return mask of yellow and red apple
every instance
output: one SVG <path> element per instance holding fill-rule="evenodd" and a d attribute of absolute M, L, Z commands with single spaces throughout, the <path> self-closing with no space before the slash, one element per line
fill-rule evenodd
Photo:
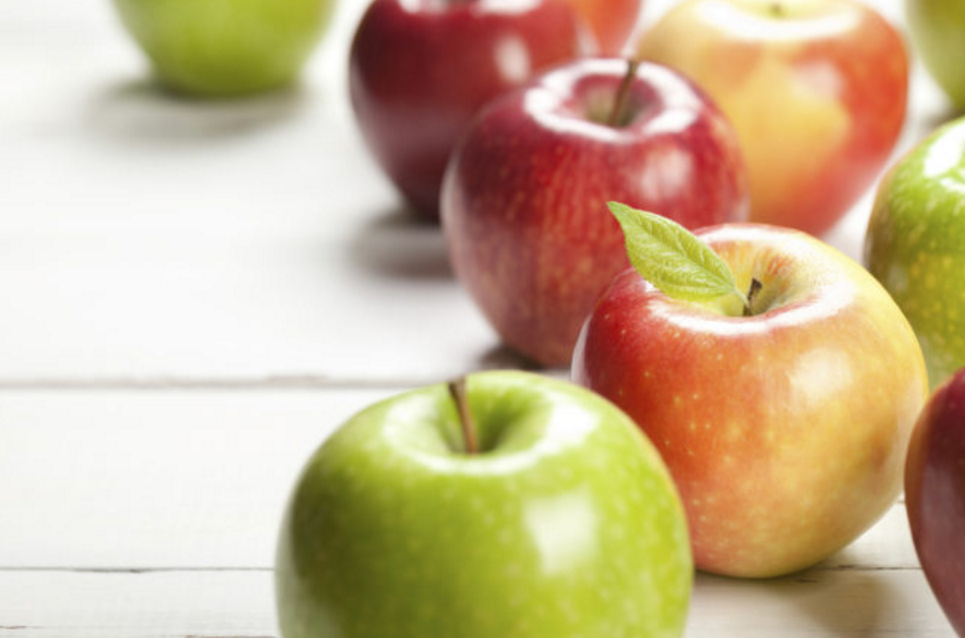
<path fill-rule="evenodd" d="M 736 298 L 710 302 L 691 302 L 670 298 L 632 269 L 619 274 L 590 315 L 577 343 L 572 369 L 574 380 L 612 400 L 631 415 L 659 449 L 676 482 L 688 514 L 696 564 L 700 569 L 733 576 L 770 577 L 809 567 L 854 540 L 889 508 L 901 489 L 906 445 L 928 390 L 923 356 L 911 327 L 889 295 L 863 267 L 806 233 L 769 226 L 736 224 L 709 228 L 696 233 L 729 265 L 739 289 L 748 290 L 755 279 L 762 284 L 745 317 Z"/>
<path fill-rule="evenodd" d="M 686 0 L 663 17 L 639 42 L 640 56 L 678 69 L 707 91 L 731 120 L 739 136 L 749 171 L 752 203 L 750 220 L 798 228 L 814 234 L 822 234 L 837 222 L 873 182 L 889 156 L 904 124 L 909 69 L 903 41 L 894 28 L 874 10 L 854 0 Z"/>
<path fill-rule="evenodd" d="M 610 55 L 618 55 L 622 53 L 622 49 L 634 31 L 637 24 L 643 0 L 564 0 L 576 9 L 581 18 L 585 21 L 596 40 L 601 54 Z"/>

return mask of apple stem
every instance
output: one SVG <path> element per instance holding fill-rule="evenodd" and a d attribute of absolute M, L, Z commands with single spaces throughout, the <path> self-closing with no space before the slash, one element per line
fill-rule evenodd
<path fill-rule="evenodd" d="M 752 278 L 751 283 L 746 298 L 746 302 L 744 307 L 743 316 L 747 317 L 753 315 L 753 304 L 763 286 L 761 282 L 755 278 Z"/>
<path fill-rule="evenodd" d="M 629 98 L 629 90 L 632 82 L 640 63 L 638 59 L 630 59 L 628 62 L 628 69 L 624 76 L 618 91 L 614 106 L 607 121 L 607 125 L 613 127 L 617 126 L 626 107 L 626 104 Z"/>
<path fill-rule="evenodd" d="M 465 375 L 448 383 L 449 392 L 453 399 L 457 409 L 465 445 L 466 454 L 473 455 L 477 454 L 479 450 L 476 435 L 475 424 L 469 406 L 466 389 L 467 384 Z"/>
<path fill-rule="evenodd" d="M 770 5 L 770 11 L 773 17 L 779 18 L 784 17 L 785 13 L 783 5 L 779 2 L 772 2 Z"/>

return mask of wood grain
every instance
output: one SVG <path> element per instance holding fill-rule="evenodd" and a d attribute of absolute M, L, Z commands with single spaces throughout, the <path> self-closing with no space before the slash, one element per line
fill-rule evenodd
<path fill-rule="evenodd" d="M 0 635 L 12 638 L 85 638 L 89 636 L 138 638 L 241 637 L 277 636 L 271 573 L 266 571 L 244 572 L 200 572 L 125 574 L 39 572 L 0 572 L 0 611 L 3 617 Z M 922 575 L 916 570 L 882 570 L 873 572 L 845 571 L 806 572 L 794 577 L 770 581 L 744 582 L 705 576 L 698 577 L 690 609 L 687 638 L 719 638 L 725 635 L 746 638 L 868 638 L 874 636 L 900 636 L 904 638 L 954 638 L 954 633 L 933 600 Z"/>
<path fill-rule="evenodd" d="M 395 389 L 305 391 L 120 391 L 0 392 L 0 567 L 135 568 L 264 568 L 272 565 L 276 531 L 287 496 L 305 460 L 337 426 L 362 407 L 399 391 Z M 898 504 L 858 542 L 833 557 L 824 568 L 914 568 L 918 566 L 902 505 Z"/>

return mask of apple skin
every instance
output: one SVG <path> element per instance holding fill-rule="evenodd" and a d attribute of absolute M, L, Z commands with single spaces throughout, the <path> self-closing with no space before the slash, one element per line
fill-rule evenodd
<path fill-rule="evenodd" d="M 924 362 L 913 331 L 885 290 L 858 264 L 804 232 L 762 225 L 735 223 L 697 232 L 729 264 L 739 288 L 748 290 L 752 276 L 763 284 L 752 317 L 741 317 L 741 303 L 735 299 L 701 304 L 670 299 L 631 269 L 617 276 L 588 319 L 574 353 L 572 379 L 608 398 L 628 413 L 657 446 L 675 479 L 688 514 L 695 561 L 698 569 L 737 577 L 773 577 L 806 568 L 842 548 L 871 526 L 891 505 L 900 491 L 907 440 L 928 392 Z"/>
<path fill-rule="evenodd" d="M 643 4 L 642 0 L 567 0 L 576 10 L 589 26 L 595 38 L 599 48 L 599 52 L 604 55 L 620 55 L 637 25 Z"/>
<path fill-rule="evenodd" d="M 428 0 L 374 0 L 360 21 L 350 50 L 350 98 L 359 127 L 382 168 L 416 211 L 429 218 L 438 218 L 440 188 L 447 161 L 455 144 L 479 109 L 494 97 L 529 80 L 539 70 L 577 57 L 592 49 L 585 26 L 571 6 L 559 0 L 533 0 L 511 3 L 482 0 L 435 2 Z"/>
<path fill-rule="evenodd" d="M 908 517 L 917 553 L 929 584 L 958 635 L 965 636 L 965 547 L 961 539 L 965 526 L 965 369 L 957 373 L 933 394 L 918 421 L 910 442 L 905 471 L 905 497 Z"/>
<path fill-rule="evenodd" d="M 905 5 L 907 18 L 912 38 L 924 64 L 933 77 L 944 90 L 958 109 L 965 110 L 965 74 L 962 70 L 962 61 L 965 57 L 965 4 L 959 0 L 906 0 Z"/>
<path fill-rule="evenodd" d="M 506 344 L 545 366 L 567 366 L 580 328 L 597 297 L 617 273 L 628 265 L 622 232 L 605 205 L 610 199 L 667 216 L 689 228 L 743 219 L 747 210 L 746 173 L 733 131 L 715 106 L 689 82 L 664 66 L 641 64 L 630 87 L 630 123 L 618 128 L 599 123 L 607 117 L 628 66 L 624 60 L 587 58 L 552 70 L 525 87 L 499 99 L 480 114 L 454 154 L 446 178 L 443 195 L 443 223 L 453 270 Z"/>
<path fill-rule="evenodd" d="M 432 636 L 537 638 L 591 636 L 619 638 L 681 637 L 694 575 L 684 513 L 668 472 L 654 449 L 629 418 L 605 400 L 572 384 L 528 373 L 497 371 L 468 376 L 468 401 L 475 418 L 482 452 L 465 455 L 454 406 L 444 385 L 423 388 L 386 400 L 352 417 L 313 455 L 295 487 L 281 530 L 277 556 L 276 593 L 282 634 L 286 638 L 422 638 Z"/>
<path fill-rule="evenodd" d="M 904 125 L 908 86 L 908 63 L 903 41 L 894 28 L 874 10 L 854 0 L 685 0 L 662 18 L 639 42 L 640 56 L 678 69 L 707 91 L 732 122 L 738 134 L 748 166 L 751 189 L 751 221 L 793 227 L 818 235 L 830 229 L 871 185 L 887 161 Z"/>
<path fill-rule="evenodd" d="M 335 0 L 113 0 L 124 24 L 151 60 L 161 82 L 176 91 L 200 96 L 223 97 L 262 91 L 291 83 L 317 43 L 334 10 Z"/>
<path fill-rule="evenodd" d="M 933 389 L 941 384 L 954 372 L 965 364 L 965 296 L 962 291 L 961 274 L 965 268 L 965 126 L 964 117 L 942 127 L 916 146 L 887 173 L 880 183 L 868 226 L 864 248 L 864 260 L 870 271 L 890 292 L 916 331 L 925 356 Z"/>

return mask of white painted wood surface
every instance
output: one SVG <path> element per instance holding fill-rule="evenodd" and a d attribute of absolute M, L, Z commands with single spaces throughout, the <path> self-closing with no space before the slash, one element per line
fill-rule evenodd
<path fill-rule="evenodd" d="M 524 364 L 503 348 L 449 273 L 440 232 L 410 219 L 364 149 L 351 117 L 345 89 L 345 53 L 364 0 L 342 0 L 334 26 L 297 90 L 239 102 L 194 102 L 160 94 L 144 81 L 144 64 L 104 0 L 0 2 L 0 601 L 0 636 L 276 636 L 270 569 L 280 511 L 301 464 L 332 429 L 359 408 L 399 390 L 478 368 Z M 918 567 L 901 502 L 856 543 L 810 571 L 776 581 L 744 582 L 702 575 L 697 580 L 687 636 L 701 638 L 814 637 L 954 637 Z M 946 103 L 926 77 L 916 70 L 911 117 L 898 153 L 949 115 Z M 858 256 L 871 192 L 827 238 L 853 256 Z M 891 20 L 901 21 L 900 0 L 875 0 Z M 672 0 L 650 0 L 644 20 L 652 21 Z"/>

